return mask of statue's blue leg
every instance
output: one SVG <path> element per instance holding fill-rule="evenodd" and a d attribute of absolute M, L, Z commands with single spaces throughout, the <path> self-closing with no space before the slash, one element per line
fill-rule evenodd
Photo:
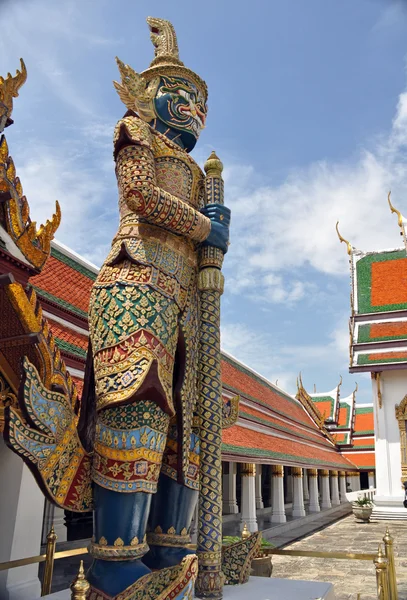
<path fill-rule="evenodd" d="M 94 538 L 91 545 L 90 552 L 95 559 L 88 574 L 88 578 L 93 588 L 113 597 L 127 588 L 151 570 L 140 560 L 148 551 L 146 531 L 152 497 L 156 492 L 167 435 L 169 417 L 152 401 L 139 399 L 130 404 L 112 406 L 100 411 L 97 417 L 92 473 L 94 484 Z"/>
<path fill-rule="evenodd" d="M 95 484 L 94 489 L 94 541 L 91 545 L 91 550 L 94 560 L 86 577 L 93 587 L 113 596 L 121 592 L 151 570 L 141 560 L 148 549 L 145 539 L 146 527 L 152 495 L 144 492 L 126 493 L 114 492 L 103 488 Z"/>
<path fill-rule="evenodd" d="M 198 498 L 199 452 L 199 440 L 196 432 L 191 432 L 189 443 L 188 469 L 185 476 L 181 475 L 179 467 L 179 456 L 178 429 L 174 421 L 168 429 L 167 444 L 164 455 L 157 491 L 152 501 L 149 518 L 147 538 L 150 549 L 149 553 L 144 557 L 143 562 L 152 569 L 159 569 L 174 566 L 180 563 L 183 558 L 194 551 L 187 547 L 191 543 L 190 534 L 191 524 Z"/>
<path fill-rule="evenodd" d="M 152 501 L 148 526 L 149 530 L 147 537 L 150 550 L 142 560 L 151 569 L 161 569 L 179 564 L 186 555 L 196 552 L 186 547 L 190 542 L 190 528 L 198 497 L 198 492 L 179 483 L 162 473 L 158 485 L 158 490 Z"/>

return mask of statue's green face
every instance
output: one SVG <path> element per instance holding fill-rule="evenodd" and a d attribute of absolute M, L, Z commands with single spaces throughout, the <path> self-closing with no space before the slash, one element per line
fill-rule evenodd
<path fill-rule="evenodd" d="M 196 143 L 201 131 L 205 125 L 207 111 L 207 107 L 205 99 L 201 91 L 191 82 L 184 78 L 162 76 L 154 102 L 154 108 L 157 118 L 169 127 L 174 131 L 179 132 L 184 148 L 188 151 L 192 150 Z"/>

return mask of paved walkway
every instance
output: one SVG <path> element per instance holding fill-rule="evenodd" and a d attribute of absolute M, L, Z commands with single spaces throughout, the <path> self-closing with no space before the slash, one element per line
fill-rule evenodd
<path fill-rule="evenodd" d="M 377 552 L 378 544 L 382 539 L 388 525 L 394 541 L 399 600 L 407 600 L 407 521 L 379 521 L 366 524 L 356 523 L 353 516 L 349 516 L 297 542 L 285 546 L 285 549 L 295 549 L 325 551 L 338 551 L 372 553 Z M 334 583 L 337 600 L 356 600 L 357 594 L 361 593 L 360 600 L 377 600 L 376 582 L 374 564 L 367 561 L 342 560 L 296 557 L 273 556 L 273 577 L 321 581 Z"/>

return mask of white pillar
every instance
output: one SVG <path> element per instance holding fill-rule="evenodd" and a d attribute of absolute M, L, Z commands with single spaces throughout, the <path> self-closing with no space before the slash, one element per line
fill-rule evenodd
<path fill-rule="evenodd" d="M 257 464 L 256 467 L 255 486 L 256 508 L 256 509 L 260 509 L 264 508 L 264 505 L 262 495 L 262 468 L 261 464 Z"/>
<path fill-rule="evenodd" d="M 7 448 L 0 435 L 0 479 L 2 486 L 0 497 L 0 562 L 24 558 L 40 554 L 41 536 L 44 507 L 44 497 L 30 472 L 19 457 Z M 34 564 L 23 567 L 0 572 L 0 599 L 5 600 L 31 600 L 41 595 L 40 582 L 38 578 L 38 564 Z"/>
<path fill-rule="evenodd" d="M 346 493 L 346 474 L 344 471 L 340 471 L 339 474 L 339 481 L 340 501 L 341 503 L 345 503 L 347 502 Z"/>
<path fill-rule="evenodd" d="M 338 471 L 334 470 L 331 473 L 330 484 L 331 484 L 330 488 L 331 494 L 331 502 L 332 506 L 336 506 L 340 505 L 339 491 L 338 482 Z"/>
<path fill-rule="evenodd" d="M 355 472 L 357 473 L 353 473 L 353 478 L 352 476 L 353 482 L 353 491 L 360 491 L 361 489 L 360 480 L 360 476 L 359 472 Z"/>
<path fill-rule="evenodd" d="M 304 517 L 306 514 L 304 504 L 303 477 L 302 468 L 298 467 L 293 467 L 291 470 L 293 481 L 293 498 L 292 517 Z"/>
<path fill-rule="evenodd" d="M 368 474 L 368 482 L 369 488 L 375 488 L 375 475 L 374 471 L 369 471 Z"/>
<path fill-rule="evenodd" d="M 330 509 L 332 507 L 330 497 L 329 474 L 329 470 L 320 470 L 321 478 L 321 508 L 322 510 L 326 509 Z"/>
<path fill-rule="evenodd" d="M 241 522 L 242 528 L 246 522 L 247 527 L 251 533 L 258 531 L 258 527 L 256 513 L 255 490 L 255 481 L 256 465 L 251 463 L 243 463 L 241 472 L 242 480 Z"/>
<path fill-rule="evenodd" d="M 227 467 L 228 473 L 223 475 L 223 514 L 237 514 L 239 511 L 237 504 L 236 493 L 236 463 L 229 462 Z"/>
<path fill-rule="evenodd" d="M 308 471 L 307 469 L 303 469 L 303 481 L 304 497 L 304 501 L 308 501 L 309 499 L 309 490 L 308 475 Z"/>
<path fill-rule="evenodd" d="M 317 469 L 308 469 L 309 483 L 309 511 L 313 513 L 320 512 L 319 498 L 318 483 L 318 473 Z"/>
<path fill-rule="evenodd" d="M 271 522 L 278 523 L 285 523 L 286 519 L 284 501 L 284 470 L 283 466 L 279 465 L 273 465 L 272 470 L 272 487 L 273 491 L 272 506 L 272 511 Z"/>

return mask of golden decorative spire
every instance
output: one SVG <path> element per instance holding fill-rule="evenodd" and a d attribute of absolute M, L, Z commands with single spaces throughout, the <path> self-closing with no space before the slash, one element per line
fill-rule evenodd
<path fill-rule="evenodd" d="M 336 224 L 336 229 L 338 237 L 340 241 L 340 242 L 344 242 L 347 246 L 347 251 L 350 256 L 352 253 L 352 246 L 349 241 L 348 241 L 344 238 L 341 235 L 338 228 L 339 222 L 338 220 Z"/>
<path fill-rule="evenodd" d="M 397 214 L 398 220 L 398 225 L 401 227 L 403 227 L 403 222 L 404 220 L 402 215 L 392 204 L 390 199 L 391 195 L 391 191 L 389 191 L 388 194 L 388 203 L 391 210 L 391 213 L 393 213 Z"/>
<path fill-rule="evenodd" d="M 167 64 L 184 65 L 179 59 L 179 52 L 177 39 L 174 27 L 168 20 L 160 19 L 161 18 L 148 17 L 147 20 L 150 30 L 150 38 L 155 48 L 155 57 L 151 63 L 150 67 L 161 64 Z"/>
<path fill-rule="evenodd" d="M 90 586 L 89 582 L 86 580 L 84 570 L 83 564 L 83 560 L 81 560 L 78 574 L 75 579 L 72 583 L 70 587 L 72 594 L 71 596 L 72 600 L 86 600 L 87 596 Z"/>
<path fill-rule="evenodd" d="M 11 116 L 13 108 L 13 98 L 19 97 L 18 91 L 25 82 L 27 77 L 27 71 L 23 59 L 20 57 L 21 71 L 16 69 L 16 75 L 12 76 L 9 72 L 5 80 L 1 75 L 0 78 L 0 133 L 7 126 L 12 123 Z"/>

